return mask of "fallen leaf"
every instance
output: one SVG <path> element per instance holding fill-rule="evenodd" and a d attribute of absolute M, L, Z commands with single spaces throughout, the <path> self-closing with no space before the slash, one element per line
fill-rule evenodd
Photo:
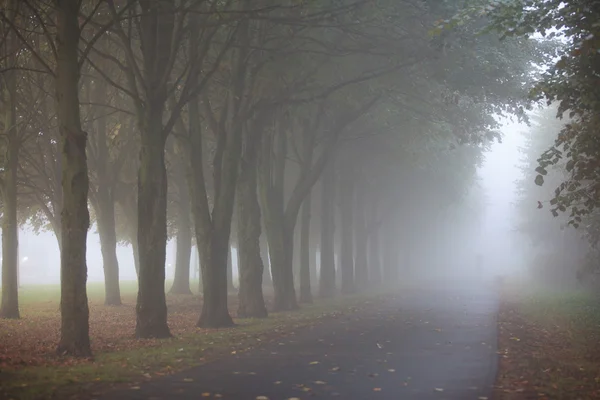
<path fill-rule="evenodd" d="M 323 381 L 315 381 L 314 383 L 318 385 L 324 385 L 327 383 Z"/>
<path fill-rule="evenodd" d="M 203 397 L 210 397 L 211 395 L 211 393 L 207 392 L 205 392 L 200 395 Z"/>
<path fill-rule="evenodd" d="M 373 391 L 379 392 L 383 389 L 380 388 L 373 388 Z"/>
<path fill-rule="evenodd" d="M 269 400 L 269 398 L 265 396 L 258 396 L 257 395 L 256 400 Z"/>
<path fill-rule="evenodd" d="M 313 361 L 308 364 L 310 365 L 314 365 L 319 364 L 319 361 Z"/>
<path fill-rule="evenodd" d="M 195 381 L 191 378 L 185 378 L 184 377 L 183 382 L 192 382 Z"/>

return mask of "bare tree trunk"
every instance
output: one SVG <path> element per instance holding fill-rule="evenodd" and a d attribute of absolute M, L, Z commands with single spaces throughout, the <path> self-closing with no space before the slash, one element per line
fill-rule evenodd
<path fill-rule="evenodd" d="M 366 197 L 363 184 L 356 192 L 355 219 L 355 272 L 356 288 L 359 290 L 363 290 L 367 287 L 368 283 L 367 247 L 368 241 L 368 235 L 365 214 L 366 205 L 365 203 Z"/>
<path fill-rule="evenodd" d="M 298 309 L 294 284 L 293 255 L 294 225 L 286 217 L 284 207 L 284 181 L 285 159 L 287 138 L 285 133 L 279 132 L 277 138 L 276 161 L 271 160 L 273 136 L 263 135 L 259 166 L 259 182 L 261 193 L 262 209 L 269 248 L 269 256 L 274 289 L 273 311 L 286 311 Z"/>
<path fill-rule="evenodd" d="M 398 236 L 393 221 L 390 221 L 390 223 L 386 224 L 383 231 L 385 236 L 384 236 L 382 252 L 383 258 L 383 265 L 384 281 L 386 285 L 393 285 L 397 282 L 399 265 L 398 259 L 399 257 L 398 248 L 400 244 L 398 241 Z"/>
<path fill-rule="evenodd" d="M 228 245 L 227 266 L 227 287 L 228 293 L 235 293 L 237 290 L 233 282 L 233 256 L 232 247 Z"/>
<path fill-rule="evenodd" d="M 340 255 L 341 285 L 341 290 L 343 294 L 350 294 L 355 291 L 354 282 L 354 261 L 353 240 L 354 226 L 353 228 L 354 206 L 354 180 L 352 172 L 349 168 L 345 168 L 341 174 L 340 185 L 340 204 L 341 222 Z"/>
<path fill-rule="evenodd" d="M 239 297 L 238 317 L 247 317 L 263 318 L 267 316 L 267 312 L 262 291 L 262 282 L 264 266 L 261 257 L 260 241 L 261 231 L 261 220 L 260 209 L 257 196 L 257 140 L 247 134 L 243 153 L 237 190 L 237 222 L 238 232 L 237 236 L 238 246 Z"/>
<path fill-rule="evenodd" d="M 20 317 L 19 311 L 18 290 L 18 270 L 19 266 L 18 251 L 17 192 L 18 144 L 13 133 L 9 133 L 8 142 L 8 149 L 6 153 L 7 158 L 5 164 L 4 178 L 2 194 L 3 203 L 2 207 L 3 211 L 2 224 L 2 301 L 0 309 L 0 317 L 16 319 Z"/>
<path fill-rule="evenodd" d="M 119 266 L 116 251 L 117 242 L 116 233 L 114 207 L 114 203 L 110 197 L 106 198 L 100 194 L 102 190 L 99 190 L 97 196 L 97 210 L 96 208 L 99 236 L 100 236 L 101 248 L 105 281 L 105 305 L 121 305 L 121 299 L 119 281 Z"/>
<path fill-rule="evenodd" d="M 368 246 L 369 272 L 368 270 L 369 280 L 369 284 L 373 286 L 379 286 L 381 283 L 381 272 L 380 243 L 380 228 L 375 226 L 369 235 Z M 371 203 L 370 218 L 371 222 L 377 221 L 378 213 L 378 206 L 375 200 Z"/>
<path fill-rule="evenodd" d="M 186 161 L 181 159 L 183 151 L 181 147 L 176 147 L 178 151 L 178 158 L 176 161 L 176 183 L 179 195 L 178 219 L 177 225 L 176 254 L 175 271 L 173 284 L 169 293 L 176 294 L 191 295 L 190 282 L 190 268 L 192 245 L 192 236 L 190 219 L 191 217 L 191 209 L 189 187 L 188 183 L 185 177 L 186 166 L 182 164 Z"/>
<path fill-rule="evenodd" d="M 105 305 L 122 305 L 121 300 L 119 282 L 119 268 L 116 250 L 117 245 L 115 219 L 115 203 L 113 195 L 115 183 L 109 172 L 110 157 L 109 153 L 106 120 L 106 116 L 100 116 L 95 119 L 96 131 L 96 166 L 97 185 L 92 203 L 95 207 L 99 232 L 105 281 Z M 94 93 L 95 101 L 99 104 L 106 104 L 106 83 L 96 81 Z"/>
<path fill-rule="evenodd" d="M 312 190 L 311 192 L 304 201 L 302 206 L 301 219 L 300 250 L 300 303 L 312 303 L 311 280 L 311 258 L 310 235 L 310 230 Z"/>
<path fill-rule="evenodd" d="M 139 255 L 139 246 L 137 238 L 137 229 L 135 229 L 135 234 L 134 232 L 131 236 L 131 240 L 132 252 L 134 260 L 134 267 L 139 281 L 140 262 Z"/>
<path fill-rule="evenodd" d="M 56 83 L 57 113 L 62 153 L 62 187 L 63 205 L 61 215 L 61 235 L 62 239 L 61 264 L 61 336 L 57 351 L 61 354 L 84 357 L 92 356 L 89 337 L 89 313 L 86 286 L 87 275 L 86 254 L 86 242 L 89 225 L 88 198 L 89 186 L 86 153 L 87 134 L 81 129 L 80 108 L 78 93 L 78 86 L 80 74 L 78 62 L 78 50 L 80 35 L 78 21 L 80 4 L 80 0 L 56 0 L 57 26 L 57 50 Z"/>
<path fill-rule="evenodd" d="M 259 241 L 260 247 L 261 260 L 263 261 L 263 277 L 262 282 L 263 286 L 269 287 L 273 286 L 269 256 L 268 242 L 265 234 L 263 233 L 260 237 Z"/>
<path fill-rule="evenodd" d="M 2 297 L 0 309 L 0 318 L 18 319 L 20 317 L 19 308 L 18 289 L 19 285 L 18 278 L 19 263 L 18 250 L 18 230 L 17 211 L 18 207 L 17 188 L 17 172 L 19 164 L 19 153 L 20 147 L 18 138 L 17 117 L 17 109 L 16 70 L 8 70 L 3 73 L 4 87 L 2 93 L 5 104 L 9 104 L 5 111 L 4 126 L 5 130 L 4 134 L 6 141 L 6 157 L 3 164 L 2 209 L 3 213 L 2 220 Z M 16 39 L 13 32 L 9 32 L 5 38 L 6 42 L 4 46 L 8 54 L 4 54 L 7 66 L 12 67 L 16 65 Z M 7 17 L 13 21 L 17 4 L 16 0 L 7 3 Z"/>
<path fill-rule="evenodd" d="M 333 297 L 335 293 L 335 270 L 334 247 L 335 223 L 335 171 L 333 161 L 326 168 L 322 177 L 321 202 L 321 240 L 320 253 L 321 257 L 320 264 L 320 283 L 319 292 L 321 298 Z"/>
<path fill-rule="evenodd" d="M 235 143 L 238 138 L 234 135 L 228 139 L 233 141 L 223 156 L 224 160 L 219 183 L 223 185 L 215 202 L 211 215 L 208 202 L 204 172 L 200 118 L 198 106 L 198 102 L 195 98 L 189 104 L 191 178 L 192 182 L 191 186 L 192 208 L 195 226 L 196 238 L 201 264 L 203 301 L 201 314 L 197 326 L 207 328 L 216 328 L 232 326 L 233 321 L 229 313 L 227 304 L 228 296 L 227 261 L 229 250 L 229 240 L 239 158 L 241 150 L 241 143 Z"/>
<path fill-rule="evenodd" d="M 141 137 L 140 162 L 138 176 L 138 241 L 140 266 L 138 284 L 139 289 L 137 299 L 136 312 L 137 316 L 135 333 L 138 338 L 166 338 L 171 336 L 167 321 L 167 309 L 165 291 L 165 273 L 167 230 L 167 217 L 166 213 L 167 197 L 167 180 L 165 162 L 165 137 L 162 131 L 162 125 L 163 103 L 149 103 L 140 127 Z"/>

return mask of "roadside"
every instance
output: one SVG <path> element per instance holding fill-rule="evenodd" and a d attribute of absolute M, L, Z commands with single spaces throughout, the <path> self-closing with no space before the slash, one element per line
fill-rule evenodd
<path fill-rule="evenodd" d="M 540 291 L 533 293 L 525 287 L 512 287 L 505 285 L 502 289 L 500 309 L 498 318 L 500 366 L 494 398 L 498 400 L 545 399 L 551 400 L 570 399 L 600 399 L 600 300 L 588 293 L 578 292 L 558 292 Z"/>
<path fill-rule="evenodd" d="M 268 319 L 235 319 L 237 326 L 231 329 L 209 330 L 195 328 L 200 301 L 198 297 L 186 296 L 169 296 L 169 323 L 175 338 L 166 340 L 136 340 L 132 336 L 135 321 L 133 293 L 124 292 L 124 307 L 105 307 L 93 290 L 90 297 L 90 321 L 95 357 L 94 361 L 66 359 L 55 356 L 54 351 L 60 322 L 56 300 L 51 294 L 46 296 L 38 294 L 25 298 L 22 320 L 2 322 L 0 330 L 0 399 L 32 399 L 65 398 L 125 383 L 133 383 L 167 375 L 199 365 L 227 355 L 240 353 L 252 348 L 292 334 L 301 329 L 377 303 L 381 296 L 374 294 L 338 298 L 304 306 L 297 312 L 271 314 Z M 235 298 L 232 298 L 231 310 L 236 310 Z"/>

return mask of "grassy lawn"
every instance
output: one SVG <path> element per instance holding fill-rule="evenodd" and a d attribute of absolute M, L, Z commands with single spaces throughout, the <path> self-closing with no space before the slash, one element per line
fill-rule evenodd
<path fill-rule="evenodd" d="M 600 399 L 600 298 L 584 292 L 561 292 L 539 291 L 532 293 L 524 288 L 504 289 L 499 318 L 499 333 L 500 367 L 495 398 L 499 400 L 536 399 Z"/>
<path fill-rule="evenodd" d="M 89 284 L 90 332 L 95 360 L 76 360 L 57 357 L 54 352 L 59 336 L 60 318 L 59 311 L 59 287 L 55 285 L 24 287 L 21 292 L 22 320 L 0 321 L 0 399 L 64 399 L 103 390 L 119 384 L 130 384 L 179 371 L 232 353 L 245 351 L 261 344 L 293 333 L 298 329 L 309 326 L 325 318 L 333 318 L 341 313 L 352 311 L 376 301 L 376 294 L 338 298 L 304 306 L 297 312 L 271 314 L 268 319 L 235 319 L 236 328 L 217 330 L 203 330 L 195 327 L 201 303 L 198 296 L 167 296 L 169 311 L 169 325 L 175 337 L 167 340 L 137 340 L 132 337 L 135 324 L 135 299 L 137 287 L 136 282 L 123 282 L 121 287 L 124 304 L 121 308 L 103 306 L 103 284 Z M 230 298 L 230 309 L 234 317 L 237 306 L 235 296 Z"/>

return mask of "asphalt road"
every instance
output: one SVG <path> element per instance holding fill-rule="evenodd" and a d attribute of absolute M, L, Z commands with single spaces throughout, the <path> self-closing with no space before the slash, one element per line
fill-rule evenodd
<path fill-rule="evenodd" d="M 140 399 L 153 400 L 178 399 L 182 400 L 211 399 L 283 400 L 288 399 L 390 399 L 481 400 L 490 399 L 497 369 L 496 328 L 497 298 L 491 286 L 482 283 L 457 285 L 451 281 L 391 297 L 375 309 L 346 316 L 302 330 L 280 342 L 213 362 L 172 376 L 144 383 L 137 389 L 127 389 L 105 394 L 104 400 Z"/>

